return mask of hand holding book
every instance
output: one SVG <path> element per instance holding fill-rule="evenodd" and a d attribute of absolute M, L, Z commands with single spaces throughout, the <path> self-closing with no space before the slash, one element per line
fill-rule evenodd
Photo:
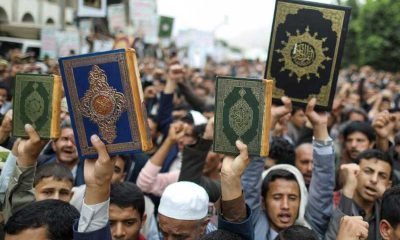
<path fill-rule="evenodd" d="M 18 166 L 23 167 L 28 167 L 35 166 L 39 155 L 44 146 L 45 146 L 46 142 L 41 140 L 40 136 L 30 124 L 25 124 L 25 131 L 28 136 L 28 139 L 23 139 L 19 138 L 14 144 L 13 149 L 13 154 L 15 154 L 17 158 L 17 162 Z"/>
<path fill-rule="evenodd" d="M 110 186 L 115 164 L 116 158 L 110 158 L 105 145 L 100 139 L 97 135 L 91 135 L 91 142 L 98 153 L 98 159 L 86 159 L 85 164 L 84 171 L 84 175 L 86 186 L 85 200 L 85 204 L 90 205 L 99 203 L 104 202 L 109 198 Z"/>

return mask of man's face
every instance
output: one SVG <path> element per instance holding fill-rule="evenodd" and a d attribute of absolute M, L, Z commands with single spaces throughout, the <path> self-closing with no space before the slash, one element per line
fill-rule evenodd
<path fill-rule="evenodd" d="M 164 239 L 165 240 L 196 240 L 200 238 L 200 237 L 204 235 L 208 220 L 179 220 L 175 219 L 159 214 L 159 227 Z"/>
<path fill-rule="evenodd" d="M 361 159 L 360 164 L 360 172 L 357 177 L 358 182 L 357 187 L 355 193 L 355 198 L 363 201 L 372 203 L 382 196 L 385 190 L 391 186 L 390 175 L 391 177 L 391 166 L 386 162 L 374 158 L 372 159 Z"/>
<path fill-rule="evenodd" d="M 302 174 L 306 185 L 309 185 L 311 181 L 312 176 L 313 162 L 313 150 L 312 145 L 305 145 L 296 150 L 296 154 L 295 163 L 296 166 Z"/>
<path fill-rule="evenodd" d="M 300 192 L 299 187 L 297 182 L 293 180 L 288 180 L 281 178 L 279 178 L 274 181 L 269 183 L 269 187 L 265 201 L 265 205 L 268 218 L 272 228 L 277 232 L 290 226 L 294 224 L 297 218 L 300 204 Z"/>
<path fill-rule="evenodd" d="M 374 143 L 370 142 L 366 135 L 360 132 L 355 132 L 353 133 L 348 135 L 345 141 L 345 149 L 351 159 L 355 160 L 360 153 L 366 150 L 371 148 L 373 144 Z"/>
<path fill-rule="evenodd" d="M 306 115 L 305 115 L 303 110 L 299 109 L 291 117 L 291 122 L 298 128 L 299 128 L 303 127 L 306 123 L 307 120 Z"/>
<path fill-rule="evenodd" d="M 59 138 L 54 142 L 52 144 L 53 149 L 56 153 L 58 162 L 61 163 L 67 164 L 72 162 L 76 162 L 78 158 L 76 144 L 75 146 L 74 134 L 72 128 L 64 128 L 61 130 L 61 134 Z"/>
<path fill-rule="evenodd" d="M 116 161 L 114 167 L 114 171 L 113 173 L 111 182 L 113 183 L 122 182 L 120 183 L 124 182 L 125 177 L 126 173 L 124 170 L 125 170 L 125 163 L 123 159 L 119 156 L 115 156 L 111 158 L 116 158 Z"/>
<path fill-rule="evenodd" d="M 23 239 L 36 240 L 48 240 L 47 233 L 47 228 L 45 227 L 41 227 L 37 228 L 29 228 L 20 232 L 17 234 L 9 235 L 11 234 L 6 234 L 5 236 L 5 240 L 19 240 Z"/>
<path fill-rule="evenodd" d="M 137 240 L 140 233 L 141 228 L 146 219 L 146 215 L 142 217 L 138 211 L 132 207 L 122 208 L 114 204 L 110 204 L 109 213 L 109 220 L 111 228 L 112 238 L 114 240 Z"/>
<path fill-rule="evenodd" d="M 35 197 L 36 201 L 39 201 L 49 199 L 55 199 L 60 200 L 65 202 L 69 202 L 71 199 L 73 194 L 71 190 L 73 186 L 72 182 L 68 180 L 57 180 L 52 177 L 46 177 L 48 178 L 44 178 L 40 181 L 38 183 L 35 187 Z"/>

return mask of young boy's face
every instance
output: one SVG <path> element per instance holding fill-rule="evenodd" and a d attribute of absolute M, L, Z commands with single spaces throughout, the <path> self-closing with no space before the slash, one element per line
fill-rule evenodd
<path fill-rule="evenodd" d="M 72 182 L 68 180 L 57 180 L 52 177 L 46 177 L 48 178 L 44 178 L 40 181 L 39 181 L 35 187 L 35 195 L 36 201 L 39 201 L 49 199 L 55 199 L 67 202 L 69 202 L 72 197 L 72 191 L 71 191 L 73 186 Z"/>

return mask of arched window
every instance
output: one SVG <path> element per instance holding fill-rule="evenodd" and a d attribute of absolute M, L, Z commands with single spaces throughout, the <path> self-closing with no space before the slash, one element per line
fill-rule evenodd
<path fill-rule="evenodd" d="M 32 22 L 33 24 L 34 20 L 33 16 L 30 14 L 30 13 L 26 13 L 23 15 L 22 22 Z"/>
<path fill-rule="evenodd" d="M 52 18 L 48 18 L 46 21 L 46 24 L 51 25 L 53 25 L 55 23 L 53 19 Z"/>
<path fill-rule="evenodd" d="M 0 23 L 8 23 L 8 16 L 5 10 L 1 7 L 0 8 Z"/>

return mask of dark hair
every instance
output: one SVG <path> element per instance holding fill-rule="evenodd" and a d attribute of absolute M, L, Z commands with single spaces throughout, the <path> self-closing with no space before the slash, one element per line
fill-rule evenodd
<path fill-rule="evenodd" d="M 396 186 L 386 190 L 382 197 L 381 206 L 381 219 L 389 222 L 393 228 L 396 228 L 397 226 L 400 222 L 400 186 Z"/>
<path fill-rule="evenodd" d="M 10 217 L 4 228 L 5 233 L 12 235 L 16 235 L 27 229 L 45 227 L 47 230 L 47 239 L 68 240 L 73 239 L 73 225 L 75 220 L 79 219 L 79 213 L 77 209 L 68 203 L 60 200 L 49 199 L 44 201 L 33 202 L 25 206 Z"/>
<path fill-rule="evenodd" d="M 123 172 L 127 172 L 130 165 L 131 160 L 129 159 L 131 158 L 129 154 L 122 154 L 120 155 L 116 155 L 119 157 L 123 160 L 124 164 L 124 167 Z"/>
<path fill-rule="evenodd" d="M 72 127 L 70 119 L 66 119 L 62 121 L 60 125 L 60 128 L 61 130 L 67 128 L 72 128 Z"/>
<path fill-rule="evenodd" d="M 218 229 L 218 230 L 212 232 L 201 237 L 200 240 L 242 240 L 243 238 L 236 234 L 225 230 Z"/>
<path fill-rule="evenodd" d="M 40 166 L 36 172 L 34 179 L 34 186 L 35 186 L 41 181 L 45 178 L 52 177 L 56 180 L 59 181 L 69 181 L 73 184 L 74 183 L 74 179 L 70 169 L 63 165 L 58 163 L 52 163 Z"/>
<path fill-rule="evenodd" d="M 215 110 L 215 105 L 213 104 L 209 104 L 207 105 L 203 108 L 203 112 L 214 112 Z"/>
<path fill-rule="evenodd" d="M 269 183 L 270 183 L 278 179 L 283 179 L 296 181 L 297 183 L 297 180 L 294 174 L 286 170 L 282 169 L 274 169 L 276 170 L 271 170 L 265 177 L 262 182 L 262 187 L 261 192 L 262 190 L 262 196 L 265 198 L 268 192 L 269 188 Z"/>
<path fill-rule="evenodd" d="M 114 204 L 119 207 L 122 208 L 126 208 L 131 207 L 139 212 L 140 216 L 143 217 L 144 212 L 145 208 L 144 195 L 140 188 L 133 183 L 129 182 L 124 182 L 122 183 L 116 183 L 111 185 L 110 202 L 110 204 Z"/>
<path fill-rule="evenodd" d="M 292 110 L 291 115 L 295 115 L 299 110 L 300 112 L 300 110 L 304 112 L 303 108 L 299 107 L 296 107 L 296 106 L 292 108 Z"/>
<path fill-rule="evenodd" d="M 275 239 L 276 240 L 318 240 L 318 238 L 314 231 L 303 226 L 297 225 L 293 225 L 281 231 Z"/>
<path fill-rule="evenodd" d="M 375 131 L 372 126 L 368 123 L 366 122 L 355 121 L 351 122 L 344 128 L 343 133 L 344 139 L 346 140 L 348 136 L 356 132 L 360 132 L 367 136 L 367 137 L 370 142 L 374 141 L 375 137 Z"/>
<path fill-rule="evenodd" d="M 278 164 L 289 164 L 294 166 L 295 158 L 295 150 L 294 146 L 285 139 L 281 137 L 273 137 L 271 142 L 269 154 L 269 157 L 277 161 Z"/>
<path fill-rule="evenodd" d="M 352 113 L 355 113 L 363 116 L 365 120 L 368 120 L 368 115 L 364 109 L 360 108 L 357 108 L 353 107 L 355 108 L 350 108 L 346 110 L 345 111 L 342 115 L 342 122 L 348 121 L 349 120 Z"/>
<path fill-rule="evenodd" d="M 374 158 L 387 163 L 390 165 L 391 169 L 390 177 L 391 179 L 393 168 L 393 163 L 389 153 L 381 151 L 377 149 L 369 149 L 364 151 L 359 154 L 355 161 L 355 163 L 359 164 L 361 160 L 369 160 Z"/>

